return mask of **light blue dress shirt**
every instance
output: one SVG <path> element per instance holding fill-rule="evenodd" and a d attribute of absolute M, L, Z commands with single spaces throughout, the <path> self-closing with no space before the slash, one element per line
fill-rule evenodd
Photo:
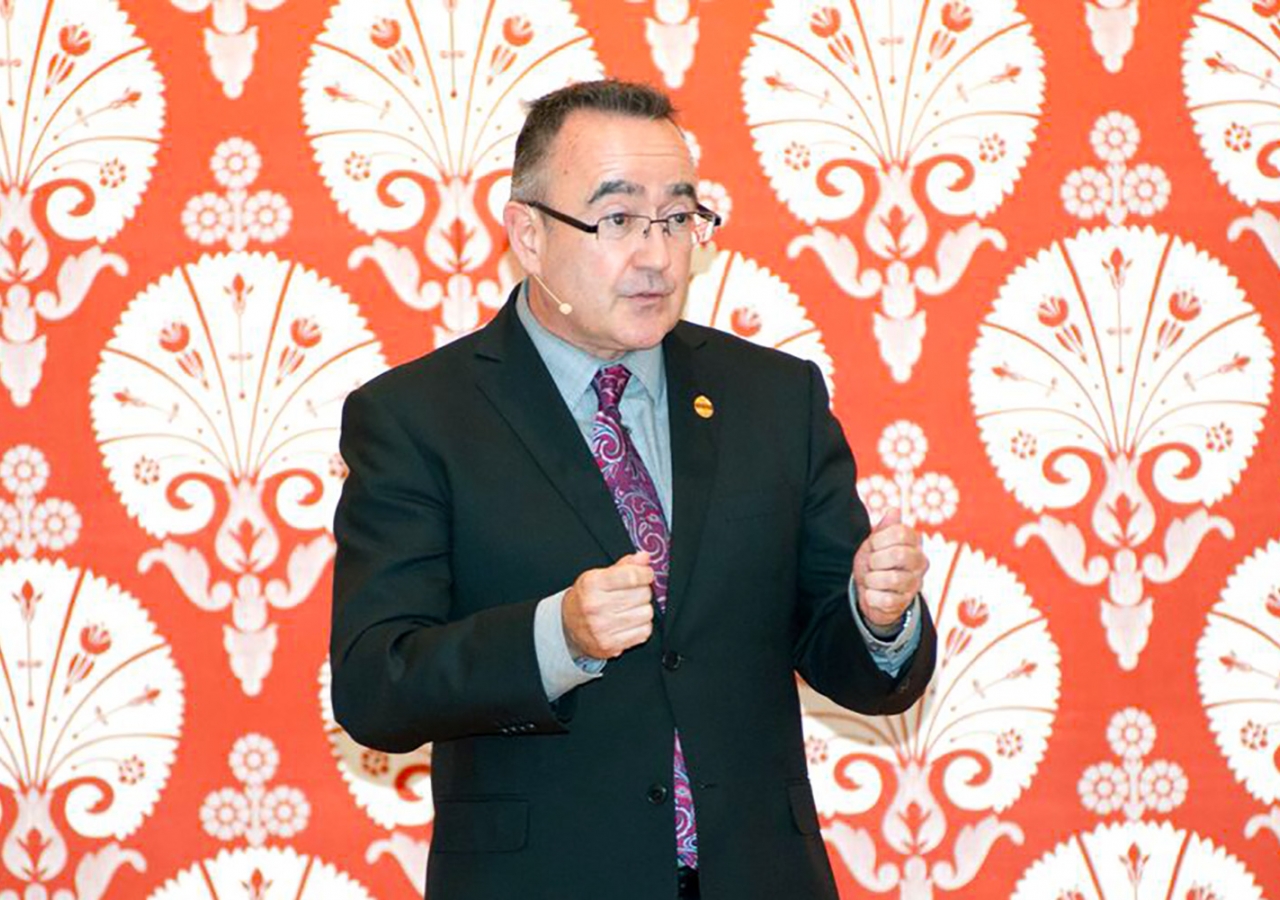
<path fill-rule="evenodd" d="M 607 364 L 624 364 L 632 373 L 619 405 L 622 418 L 659 494 L 669 529 L 675 527 L 672 521 L 672 483 L 669 420 L 665 372 L 661 346 L 625 353 L 621 358 L 606 362 L 558 338 L 537 322 L 528 305 L 526 281 L 517 300 L 517 314 L 589 446 L 598 401 L 591 384 L 597 370 Z M 545 693 L 551 702 L 586 681 L 602 676 L 606 660 L 573 659 L 563 629 L 561 609 L 566 589 L 542 600 L 536 609 L 534 624 L 536 653 Z M 904 628 L 892 640 L 881 640 L 872 633 L 857 610 L 855 587 L 851 577 L 849 591 L 855 620 L 878 667 L 893 677 L 919 646 L 919 597 L 913 602 Z"/>

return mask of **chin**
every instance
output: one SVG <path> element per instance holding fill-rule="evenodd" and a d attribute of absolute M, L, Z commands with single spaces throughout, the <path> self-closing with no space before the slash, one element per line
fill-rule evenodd
<path fill-rule="evenodd" d="M 634 350 L 650 348 L 659 344 L 678 322 L 678 315 L 674 316 L 667 315 L 659 318 L 654 318 L 636 324 L 624 337 L 627 347 Z"/>

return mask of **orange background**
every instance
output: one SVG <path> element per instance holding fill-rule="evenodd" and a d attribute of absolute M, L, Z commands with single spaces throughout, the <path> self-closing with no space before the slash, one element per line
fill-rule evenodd
<path fill-rule="evenodd" d="M 1234 524 L 1234 538 L 1209 533 L 1186 571 L 1168 585 L 1147 585 L 1156 607 L 1149 642 L 1132 671 L 1120 667 L 1098 619 L 1102 587 L 1082 587 L 1057 567 L 1042 541 L 1015 546 L 1014 532 L 1035 517 L 1003 486 L 984 447 L 970 394 L 969 359 L 1001 286 L 1019 265 L 1087 226 L 1065 210 L 1060 190 L 1070 171 L 1097 162 L 1088 139 L 1097 119 L 1114 110 L 1132 117 L 1143 136 L 1135 160 L 1161 167 L 1172 187 L 1167 205 L 1149 217 L 1130 215 L 1126 223 L 1174 235 L 1215 257 L 1235 277 L 1273 345 L 1280 313 L 1275 266 L 1256 237 L 1228 240 L 1230 223 L 1251 211 L 1217 177 L 1195 132 L 1183 81 L 1183 51 L 1199 4 L 1185 0 L 1142 0 L 1134 43 L 1118 73 L 1107 72 L 1092 45 L 1083 2 L 1020 1 L 1043 57 L 1044 97 L 1029 156 L 1008 197 L 980 221 L 1004 234 L 1008 249 L 981 246 L 955 288 L 921 302 L 929 317 L 922 358 L 905 384 L 889 376 L 871 327 L 872 300 L 857 301 L 840 291 L 814 253 L 788 256 L 787 244 L 810 230 L 769 185 L 744 109 L 742 68 L 768 3 L 710 0 L 691 4 L 702 31 L 683 87 L 671 90 L 683 123 L 700 141 L 702 176 L 724 185 L 733 209 L 716 245 L 747 256 L 789 285 L 822 337 L 836 385 L 834 404 L 864 474 L 885 471 L 876 446 L 884 427 L 903 418 L 921 425 L 931 442 L 925 468 L 949 475 L 960 492 L 955 514 L 939 527 L 920 526 L 997 558 L 1026 587 L 1060 651 L 1061 686 L 1046 751 L 1030 784 L 1000 816 L 1022 828 L 1024 841 L 999 840 L 961 896 L 1008 897 L 1031 865 L 1070 837 L 1125 820 L 1119 812 L 1101 816 L 1083 806 L 1077 784 L 1088 765 L 1114 758 L 1105 736 L 1111 717 L 1128 706 L 1146 711 L 1159 731 L 1149 758 L 1177 762 L 1187 777 L 1186 799 L 1169 812 L 1146 811 L 1141 819 L 1199 834 L 1241 862 L 1265 896 L 1280 896 L 1280 836 L 1268 829 L 1246 838 L 1245 822 L 1271 808 L 1235 778 L 1211 731 L 1197 675 L 1196 652 L 1210 611 L 1238 564 L 1279 536 L 1280 454 L 1275 412 L 1268 407 L 1256 446 L 1235 488 L 1211 510 Z M 185 712 L 172 769 L 153 810 L 121 843 L 146 857 L 146 871 L 120 870 L 104 897 L 148 898 L 182 870 L 247 841 L 221 841 L 201 828 L 200 809 L 210 792 L 237 784 L 226 761 L 233 743 L 248 732 L 266 735 L 278 749 L 281 762 L 273 783 L 297 787 L 309 801 L 309 822 L 294 836 L 266 840 L 334 865 L 379 898 L 414 897 L 418 890 L 388 858 L 366 863 L 365 848 L 389 833 L 358 808 L 340 774 L 321 714 L 317 675 L 326 659 L 330 583 L 328 570 L 303 604 L 269 613 L 281 636 L 260 695 L 248 696 L 231 673 L 221 637 L 227 614 L 197 610 L 162 567 L 139 573 L 138 558 L 159 544 L 127 510 L 110 481 L 90 412 L 89 385 L 127 305 L 162 276 L 227 246 L 201 247 L 183 232 L 182 213 L 191 196 L 217 188 L 208 161 L 218 143 L 235 135 L 253 142 L 264 161 L 255 186 L 283 194 L 293 214 L 287 233 L 269 246 L 250 240 L 246 251 L 269 251 L 326 277 L 353 300 L 391 365 L 431 350 L 439 311 L 414 311 L 396 298 L 376 265 L 347 266 L 350 252 L 370 241 L 343 213 L 321 177 L 303 115 L 301 80 L 332 5 L 324 0 L 288 0 L 276 9 L 247 11 L 260 45 L 242 95 L 231 99 L 213 74 L 201 42 L 212 13 L 187 13 L 170 2 L 120 0 L 164 82 L 165 120 L 150 181 L 132 218 L 104 245 L 128 261 L 128 274 L 103 273 L 72 317 L 40 325 L 49 355 L 29 406 L 19 406 L 0 390 L 0 454 L 23 443 L 39 449 L 50 467 L 46 496 L 70 500 L 83 520 L 77 541 L 59 550 L 42 547 L 30 556 L 91 570 L 136 597 L 167 642 L 184 682 Z M 577 1 L 572 5 L 606 73 L 662 84 L 643 34 L 652 3 Z M 70 863 L 49 886 L 70 887 L 76 860 L 111 840 L 76 834 L 54 803 L 54 819 L 70 846 Z M 819 223 L 849 237 L 868 258 L 862 235 L 868 200 L 854 217 Z M 843 897 L 877 896 L 861 887 L 833 853 Z M 394 239 L 421 255 L 430 216 Z M 14 828 L 14 783 L 0 781 L 5 836 Z M 948 851 L 966 814 L 940 795 L 952 827 L 938 852 Z M 83 246 L 48 232 L 52 265 Z M 23 892 L 30 879 L 0 866 L 0 888 Z M 1190 508 L 1151 494 L 1162 523 Z M 877 835 L 883 807 L 848 820 Z M 477 198 L 481 220 L 501 247 L 501 231 Z M 1278 681 L 1259 707 L 1276 720 Z M 1257 627 L 1277 636 L 1276 619 L 1258 608 Z M 429 840 L 429 824 L 396 829 L 418 841 Z M 931 212 L 931 231 L 966 220 Z M 18 637 L 6 632 L 2 643 L 12 666 Z M 214 524 L 187 540 L 208 549 Z M 531 2 L 525 12 L 537 28 L 543 4 Z M 0 558 L 5 567 L 23 555 L 10 545 Z M 309 536 L 294 532 L 275 518 L 286 542 Z M 1098 485 L 1076 511 L 1083 523 Z M 494 278 L 496 249 L 480 272 Z M 1128 852 L 1129 839 L 1115 839 L 1115 856 Z M 446 277 L 422 259 L 426 278 Z M 969 0 L 980 16 L 985 0 Z"/>

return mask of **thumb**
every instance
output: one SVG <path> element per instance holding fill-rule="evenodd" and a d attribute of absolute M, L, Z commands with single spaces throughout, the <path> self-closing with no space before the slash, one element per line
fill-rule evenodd
<path fill-rule="evenodd" d="M 878 531 L 889 526 L 902 523 L 900 508 L 895 507 L 888 507 L 872 530 Z"/>
<path fill-rule="evenodd" d="M 637 551 L 620 558 L 614 565 L 648 565 L 650 561 L 649 553 L 645 551 Z"/>

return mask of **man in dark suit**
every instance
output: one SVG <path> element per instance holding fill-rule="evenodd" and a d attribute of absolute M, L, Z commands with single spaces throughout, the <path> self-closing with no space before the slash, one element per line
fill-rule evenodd
<path fill-rule="evenodd" d="M 936 636 L 919 592 L 926 566 L 919 536 L 892 514 L 873 531 L 855 492 L 855 466 L 815 365 L 680 320 L 694 244 L 709 238 L 717 217 L 697 203 L 694 165 L 665 97 L 645 86 L 608 81 L 574 85 L 535 101 L 517 142 L 511 201 L 503 213 L 508 237 L 529 278 L 485 329 L 378 377 L 349 395 L 340 445 L 350 471 L 338 508 L 331 655 L 337 720 L 362 744 L 399 753 L 433 740 L 434 825 L 426 891 L 431 900 L 613 900 L 834 898 L 836 894 L 808 781 L 795 673 L 839 704 L 871 715 L 901 712 L 921 695 L 933 669 Z"/>

